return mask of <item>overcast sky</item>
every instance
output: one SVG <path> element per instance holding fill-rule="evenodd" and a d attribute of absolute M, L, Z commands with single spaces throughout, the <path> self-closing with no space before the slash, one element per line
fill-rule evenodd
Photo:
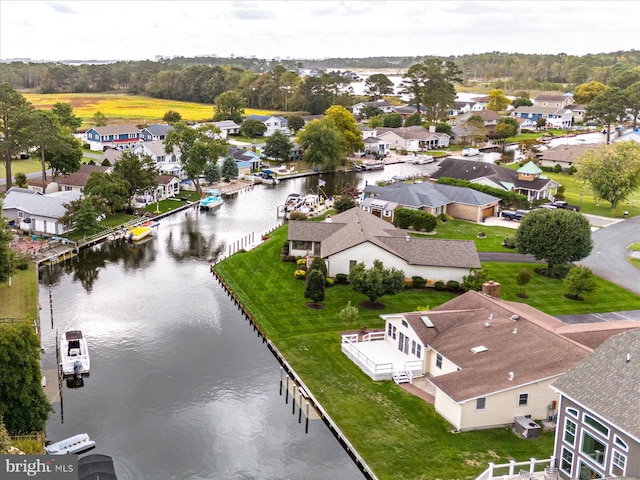
<path fill-rule="evenodd" d="M 34 60 L 133 60 L 154 59 L 156 55 L 189 57 L 202 55 L 301 58 L 399 56 L 434 55 L 443 56 L 490 52 L 555 54 L 560 53 L 580 55 L 640 48 L 640 38 L 637 27 L 640 16 L 640 1 L 483 1 L 299 1 L 104 1 L 84 0 L 68 1 L 0 0 L 0 59 L 27 58 Z"/>

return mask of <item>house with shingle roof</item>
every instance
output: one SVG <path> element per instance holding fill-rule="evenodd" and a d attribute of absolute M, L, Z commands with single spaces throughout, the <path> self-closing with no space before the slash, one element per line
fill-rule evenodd
<path fill-rule="evenodd" d="M 558 417 L 554 451 L 560 478 L 567 480 L 577 478 L 640 477 L 640 329 L 637 328 L 611 337 L 573 367 L 550 387 L 559 395 Z"/>
<path fill-rule="evenodd" d="M 541 169 L 531 162 L 524 165 L 516 171 L 490 163 L 450 158 L 446 158 L 440 162 L 438 170 L 431 175 L 432 180 L 447 177 L 467 180 L 476 183 L 508 191 L 513 190 L 526 196 L 529 201 L 553 197 L 560 184 L 550 179 L 543 174 Z"/>
<path fill-rule="evenodd" d="M 534 105 L 543 107 L 562 108 L 567 108 L 568 106 L 573 104 L 573 95 L 569 94 L 540 94 L 533 99 Z"/>
<path fill-rule="evenodd" d="M 392 113 L 393 106 L 388 102 L 384 100 L 376 100 L 378 101 L 365 102 L 361 102 L 356 104 L 351 107 L 352 114 L 356 117 L 360 116 L 363 108 L 368 107 L 372 107 L 379 108 L 384 114 Z"/>
<path fill-rule="evenodd" d="M 264 134 L 267 137 L 273 135 L 277 130 L 288 136 L 290 135 L 290 130 L 288 127 L 288 122 L 283 116 L 262 115 L 252 114 L 254 115 L 249 115 L 243 120 L 255 120 L 261 122 L 266 126 L 266 130 Z"/>
<path fill-rule="evenodd" d="M 435 410 L 458 431 L 503 427 L 513 425 L 515 417 L 528 416 L 532 419 L 546 419 L 556 412 L 548 407 L 557 404 L 558 396 L 549 386 L 589 354 L 591 349 L 557 333 L 565 323 L 525 304 L 502 300 L 486 293 L 469 291 L 431 310 L 380 315 L 385 322 L 384 340 L 353 342 L 348 335 L 343 336 L 342 350 L 373 378 L 381 372 L 381 368 L 374 369 L 365 365 L 380 366 L 386 359 L 382 352 L 386 350 L 394 372 L 410 370 L 413 384 L 421 383 L 432 392 Z M 358 349 L 359 355 L 354 355 L 353 350 Z"/>
<path fill-rule="evenodd" d="M 78 171 L 72 173 L 67 176 L 60 176 L 56 179 L 61 191 L 75 191 L 82 192 L 84 187 L 92 173 L 96 172 L 103 173 L 111 173 L 113 167 L 106 167 L 95 165 L 83 164 Z"/>
<path fill-rule="evenodd" d="M 492 110 L 488 110 L 484 109 L 486 110 L 473 111 L 459 115 L 456 119 L 456 124 L 462 126 L 466 124 L 471 117 L 476 116 L 481 118 L 485 127 L 492 129 L 496 127 L 498 121 L 503 117 L 496 112 Z"/>
<path fill-rule="evenodd" d="M 513 117 L 529 119 L 537 122 L 537 120 L 541 118 L 545 120 L 546 126 L 563 129 L 571 128 L 574 114 L 572 110 L 567 108 L 560 108 L 535 105 L 531 106 L 520 106 L 513 111 Z"/>
<path fill-rule="evenodd" d="M 394 267 L 404 272 L 406 279 L 416 276 L 445 282 L 451 280 L 462 281 L 462 277 L 468 274 L 469 269 L 481 267 L 474 241 L 432 239 L 409 237 L 407 230 L 398 229 L 381 219 L 359 208 L 355 207 L 322 222 L 292 221 L 288 222 L 288 232 L 289 254 L 293 256 L 319 256 L 325 260 L 328 270 L 328 275 L 334 277 L 338 274 L 348 274 L 352 266 L 358 263 L 364 263 L 367 268 L 372 268 L 374 260 L 380 260 L 386 268 Z"/>
<path fill-rule="evenodd" d="M 91 150 L 98 151 L 104 151 L 106 147 L 122 149 L 128 149 L 140 142 L 140 129 L 134 125 L 110 125 L 108 126 L 92 127 L 86 133 L 86 138 Z"/>
<path fill-rule="evenodd" d="M 43 234 L 60 235 L 68 231 L 68 226 L 58 221 L 66 212 L 66 204 L 79 199 L 82 193 L 76 191 L 60 191 L 45 195 L 36 191 L 11 187 L 2 202 L 2 215 L 10 221 L 14 221 L 17 226 L 28 222 L 30 226 L 29 230 Z"/>
<path fill-rule="evenodd" d="M 182 178 L 183 174 L 181 162 L 181 154 L 178 148 L 174 146 L 171 153 L 166 153 L 164 141 L 152 141 L 148 142 L 141 142 L 131 149 L 131 152 L 141 158 L 147 156 L 151 158 L 155 164 L 156 169 L 162 174 L 166 174 Z"/>
<path fill-rule="evenodd" d="M 427 129 L 421 126 L 413 126 L 400 128 L 380 127 L 377 128 L 377 138 L 384 141 L 389 144 L 389 148 L 394 150 L 421 151 L 433 149 L 447 148 L 449 145 L 450 136 L 445 133 L 435 132 L 435 125 Z"/>
<path fill-rule="evenodd" d="M 421 210 L 434 215 L 445 214 L 464 220 L 479 222 L 486 217 L 497 216 L 500 198 L 470 188 L 448 185 L 434 184 L 429 182 L 413 183 L 398 182 L 386 186 L 368 185 L 363 189 L 367 197 L 361 204 L 362 209 L 393 224 L 395 208 L 407 208 Z"/>
<path fill-rule="evenodd" d="M 140 131 L 140 137 L 144 142 L 151 141 L 157 141 L 161 142 L 165 139 L 168 132 L 174 129 L 173 125 L 163 124 L 152 124 L 147 126 Z"/>
<path fill-rule="evenodd" d="M 563 144 L 551 148 L 537 155 L 541 166 L 552 167 L 559 165 L 565 170 L 576 164 L 577 159 L 588 150 L 596 148 L 601 148 L 603 144 L 585 144 L 575 145 Z"/>

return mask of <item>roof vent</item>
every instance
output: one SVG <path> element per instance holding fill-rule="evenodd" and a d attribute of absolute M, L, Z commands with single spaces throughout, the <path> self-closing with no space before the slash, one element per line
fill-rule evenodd
<path fill-rule="evenodd" d="M 513 372 L 509 372 L 508 380 L 511 381 L 513 381 L 514 377 L 514 372 L 512 371 Z"/>
<path fill-rule="evenodd" d="M 626 363 L 629 363 L 631 359 L 631 357 L 630 353 L 627 353 L 626 358 Z"/>
<path fill-rule="evenodd" d="M 488 349 L 487 347 L 480 345 L 482 346 L 478 346 L 471 348 L 471 352 L 475 354 L 487 351 Z"/>
<path fill-rule="evenodd" d="M 485 322 L 484 325 L 485 327 L 489 327 L 492 325 L 488 322 Z"/>
<path fill-rule="evenodd" d="M 513 334 L 517 334 L 517 328 L 514 328 L 512 332 Z"/>
<path fill-rule="evenodd" d="M 520 319 L 519 315 L 515 314 L 510 317 L 510 318 L 512 321 L 516 321 Z"/>

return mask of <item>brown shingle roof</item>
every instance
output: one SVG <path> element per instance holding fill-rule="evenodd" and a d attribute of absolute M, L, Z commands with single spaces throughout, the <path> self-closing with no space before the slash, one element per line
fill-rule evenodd
<path fill-rule="evenodd" d="M 59 185 L 64 185 L 80 187 L 84 187 L 84 186 L 92 173 L 95 172 L 105 173 L 110 168 L 101 166 L 84 164 L 86 165 L 82 165 L 80 169 L 66 177 L 60 177 L 58 180 Z"/>

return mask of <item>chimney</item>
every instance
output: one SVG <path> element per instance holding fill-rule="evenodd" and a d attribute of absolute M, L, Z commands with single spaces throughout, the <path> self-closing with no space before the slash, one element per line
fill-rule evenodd
<path fill-rule="evenodd" d="M 436 126 L 434 125 L 430 125 L 429 128 L 429 132 L 432 133 L 436 133 Z"/>
<path fill-rule="evenodd" d="M 500 284 L 491 280 L 482 285 L 482 290 L 480 291 L 484 294 L 489 295 L 495 298 L 500 298 Z"/>

